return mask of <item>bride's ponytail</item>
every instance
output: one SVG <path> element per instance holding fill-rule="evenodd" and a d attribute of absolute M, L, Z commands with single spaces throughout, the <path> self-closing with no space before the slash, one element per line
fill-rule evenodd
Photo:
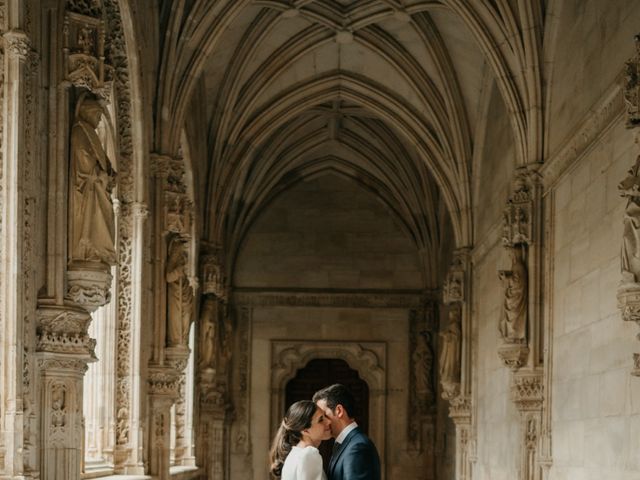
<path fill-rule="evenodd" d="M 302 400 L 291 405 L 280 425 L 273 441 L 270 453 L 270 471 L 274 478 L 280 478 L 285 460 L 293 446 L 297 445 L 302 438 L 302 431 L 311 426 L 312 418 L 317 408 L 314 402 L 307 400 Z"/>

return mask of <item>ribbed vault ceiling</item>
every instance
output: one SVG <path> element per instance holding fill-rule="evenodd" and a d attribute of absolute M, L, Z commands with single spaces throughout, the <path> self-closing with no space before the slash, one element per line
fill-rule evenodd
<path fill-rule="evenodd" d="M 330 170 L 346 176 L 373 192 L 393 211 L 420 251 L 439 254 L 443 228 L 443 210 L 447 210 L 457 244 L 470 244 L 470 168 L 472 142 L 485 63 L 492 66 L 509 110 L 522 159 L 527 148 L 524 116 L 526 83 L 522 78 L 499 73 L 517 70 L 526 53 L 526 44 L 518 51 L 518 40 L 506 41 L 511 31 L 521 31 L 521 18 L 539 18 L 506 0 L 489 1 L 333 0 L 260 0 L 210 3 L 193 0 L 165 3 L 164 83 L 160 89 L 160 104 L 179 117 L 195 73 L 204 86 L 208 125 L 209 165 L 205 238 L 228 247 L 239 245 L 250 226 L 270 200 L 297 181 Z M 158 138 L 172 138 L 163 131 L 163 123 L 159 122 Z"/>

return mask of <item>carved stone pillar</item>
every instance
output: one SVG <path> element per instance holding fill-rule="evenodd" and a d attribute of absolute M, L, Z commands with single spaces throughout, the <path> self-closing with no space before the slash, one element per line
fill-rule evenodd
<path fill-rule="evenodd" d="M 617 294 L 618 305 L 624 321 L 632 321 L 640 325 L 640 263 L 637 259 L 636 253 L 640 247 L 638 243 L 638 223 L 640 219 L 640 155 L 638 155 L 626 178 L 621 181 L 618 187 L 621 195 L 626 199 L 626 206 L 623 221 L 623 233 L 621 255 L 621 269 L 622 277 Z M 625 71 L 624 95 L 626 110 L 626 126 L 630 129 L 634 129 L 640 126 L 640 33 L 634 37 L 636 52 L 634 56 L 625 63 Z M 640 377 L 640 353 L 634 353 L 633 358 L 632 375 Z M 640 133 L 635 129 L 635 143 L 639 145 Z"/>
<path fill-rule="evenodd" d="M 437 322 L 437 306 L 436 301 L 430 298 L 425 298 L 422 308 L 410 311 L 409 353 L 411 370 L 410 375 L 409 402 L 410 406 L 409 423 L 409 442 L 411 450 L 417 453 L 422 453 L 427 463 L 425 473 L 427 477 L 433 470 L 434 460 L 433 456 L 435 441 L 433 434 L 435 430 L 434 419 L 436 394 L 435 381 L 435 371 L 436 361 L 434 349 L 434 338 Z"/>
<path fill-rule="evenodd" d="M 455 251 L 443 288 L 443 302 L 448 308 L 448 326 L 440 332 L 441 342 L 439 361 L 439 369 L 442 398 L 450 402 L 449 415 L 455 425 L 456 437 L 455 464 L 456 480 L 470 480 L 472 468 L 471 453 L 474 443 L 474 431 L 472 423 L 471 344 L 471 315 L 469 299 L 470 295 L 471 261 L 469 248 L 460 248 Z"/>
<path fill-rule="evenodd" d="M 229 436 L 231 417 L 231 408 L 223 386 L 217 385 L 211 372 L 206 372 L 201 374 L 199 378 L 200 392 L 200 415 L 197 446 L 199 447 L 197 454 L 200 463 L 206 473 L 206 478 L 212 480 L 229 480 L 229 465 L 228 461 L 230 445 Z"/>
<path fill-rule="evenodd" d="M 3 373 L 0 377 L 3 398 L 2 419 L 3 436 L 0 454 L 5 474 L 11 476 L 22 475 L 25 463 L 23 445 L 24 420 L 23 401 L 23 388 L 25 335 L 27 312 L 26 284 L 25 279 L 27 244 L 26 239 L 27 187 L 28 147 L 33 129 L 29 119 L 27 102 L 30 80 L 30 58 L 33 54 L 30 36 L 20 30 L 15 29 L 4 33 L 4 51 L 1 57 L 2 63 L 3 83 L 0 87 L 3 91 L 2 105 L 2 153 L 2 164 L 0 169 L 1 221 L 0 239 L 1 255 L 0 276 L 1 332 L 3 341 L 1 346 Z M 20 3 L 12 6 L 15 10 L 23 13 L 26 6 Z M 18 18 L 24 15 L 13 15 Z"/>
<path fill-rule="evenodd" d="M 214 480 L 225 480 L 229 479 L 230 425 L 232 414 L 230 399 L 231 363 L 234 329 L 231 313 L 227 303 L 228 293 L 226 282 L 224 261 L 220 247 L 203 243 L 203 251 L 200 262 L 203 298 L 198 328 L 199 336 L 199 348 L 197 362 L 200 415 L 196 445 L 199 464 L 204 467 L 208 478 Z"/>
<path fill-rule="evenodd" d="M 544 236 L 543 227 L 542 182 L 536 165 L 518 168 L 512 184 L 512 190 L 504 212 L 503 231 L 503 243 L 511 258 L 511 269 L 499 272 L 505 289 L 499 328 L 504 344 L 498 352 L 505 365 L 513 371 L 511 387 L 514 401 L 521 414 L 521 432 L 520 447 L 521 465 L 519 473 L 519 480 L 540 480 L 542 473 L 541 451 L 544 399 L 544 371 L 543 366 L 545 337 L 544 314 L 542 310 L 544 278 L 543 266 L 544 262 L 542 247 Z M 545 466 L 550 465 L 551 459 L 545 458 Z M 545 440 L 550 442 L 550 435 L 547 431 Z"/>
<path fill-rule="evenodd" d="M 521 419 L 521 453 L 520 478 L 526 480 L 542 480 L 543 467 L 540 463 L 540 445 L 542 437 L 543 384 L 543 377 L 541 371 L 529 371 L 521 370 L 514 374 L 512 389 L 513 400 L 520 413 Z"/>
<path fill-rule="evenodd" d="M 474 449 L 472 437 L 472 427 L 471 402 L 469 397 L 460 395 L 450 400 L 450 404 L 449 415 L 455 425 L 456 439 L 455 445 L 456 451 L 455 464 L 456 480 L 471 480 L 472 476 L 472 470 L 471 453 Z"/>
<path fill-rule="evenodd" d="M 83 377 L 87 367 L 87 363 L 95 360 L 94 354 L 95 340 L 91 339 L 87 332 L 91 317 L 84 309 L 76 307 L 40 306 L 38 313 L 38 322 L 36 351 L 41 380 L 40 400 L 41 416 L 40 456 L 41 478 L 47 480 L 79 479 L 81 471 L 83 436 L 82 413 L 83 403 Z"/>
<path fill-rule="evenodd" d="M 180 376 L 174 367 L 167 366 L 149 368 L 149 407 L 150 411 L 149 436 L 149 474 L 159 480 L 168 480 L 170 476 L 170 440 L 171 418 L 171 408 L 178 395 Z"/>

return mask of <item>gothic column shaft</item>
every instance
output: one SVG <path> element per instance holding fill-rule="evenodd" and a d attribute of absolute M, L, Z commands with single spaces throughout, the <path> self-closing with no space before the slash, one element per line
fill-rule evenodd
<path fill-rule="evenodd" d="M 12 476 L 21 474 L 23 470 L 22 444 L 23 440 L 23 413 L 22 396 L 23 374 L 23 325 L 25 297 L 23 275 L 24 241 L 25 179 L 23 174 L 26 157 L 27 130 L 26 126 L 27 64 L 31 40 L 22 32 L 14 30 L 4 34 L 5 48 L 4 67 L 4 103 L 2 112 L 4 157 L 2 167 L 2 228 L 1 289 L 3 340 L 2 366 L 3 428 L 5 435 L 5 473 Z"/>

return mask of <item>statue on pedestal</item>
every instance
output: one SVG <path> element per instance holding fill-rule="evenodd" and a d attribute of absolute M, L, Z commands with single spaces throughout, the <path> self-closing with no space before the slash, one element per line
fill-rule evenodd
<path fill-rule="evenodd" d="M 102 106 L 93 98 L 82 98 L 78 101 L 75 120 L 71 133 L 70 152 L 71 159 L 70 174 L 70 183 L 72 204 L 71 217 L 72 240 L 70 254 L 70 261 L 84 261 L 101 262 L 108 265 L 116 265 L 114 211 L 111 196 L 115 183 L 116 173 L 104 149 L 96 130 L 100 122 L 103 112 Z"/>
<path fill-rule="evenodd" d="M 449 318 L 450 322 L 448 328 L 440 333 L 442 341 L 442 346 L 439 361 L 439 369 L 441 385 L 445 394 L 449 396 L 455 396 L 457 387 L 459 389 L 461 368 L 461 331 L 459 315 L 459 310 L 455 309 L 449 312 Z"/>
<path fill-rule="evenodd" d="M 187 346 L 193 302 L 193 290 L 187 274 L 188 254 L 186 248 L 186 241 L 177 236 L 170 241 L 166 271 L 167 293 L 167 346 Z"/>
<path fill-rule="evenodd" d="M 636 160 L 635 165 L 629 170 L 628 175 L 618 186 L 621 195 L 627 199 L 627 203 L 624 214 L 623 223 L 623 234 L 621 256 L 622 284 L 632 284 L 637 283 L 640 276 L 640 178 L 638 175 L 640 167 L 640 155 Z"/>
<path fill-rule="evenodd" d="M 504 286 L 504 299 L 502 307 L 499 328 L 500 333 L 503 339 L 507 343 L 524 343 L 526 340 L 526 329 L 528 305 L 528 290 L 527 271 L 524 259 L 524 245 L 511 246 L 506 247 L 510 255 L 512 263 L 511 270 L 505 270 L 499 271 L 499 277 L 502 281 Z"/>

